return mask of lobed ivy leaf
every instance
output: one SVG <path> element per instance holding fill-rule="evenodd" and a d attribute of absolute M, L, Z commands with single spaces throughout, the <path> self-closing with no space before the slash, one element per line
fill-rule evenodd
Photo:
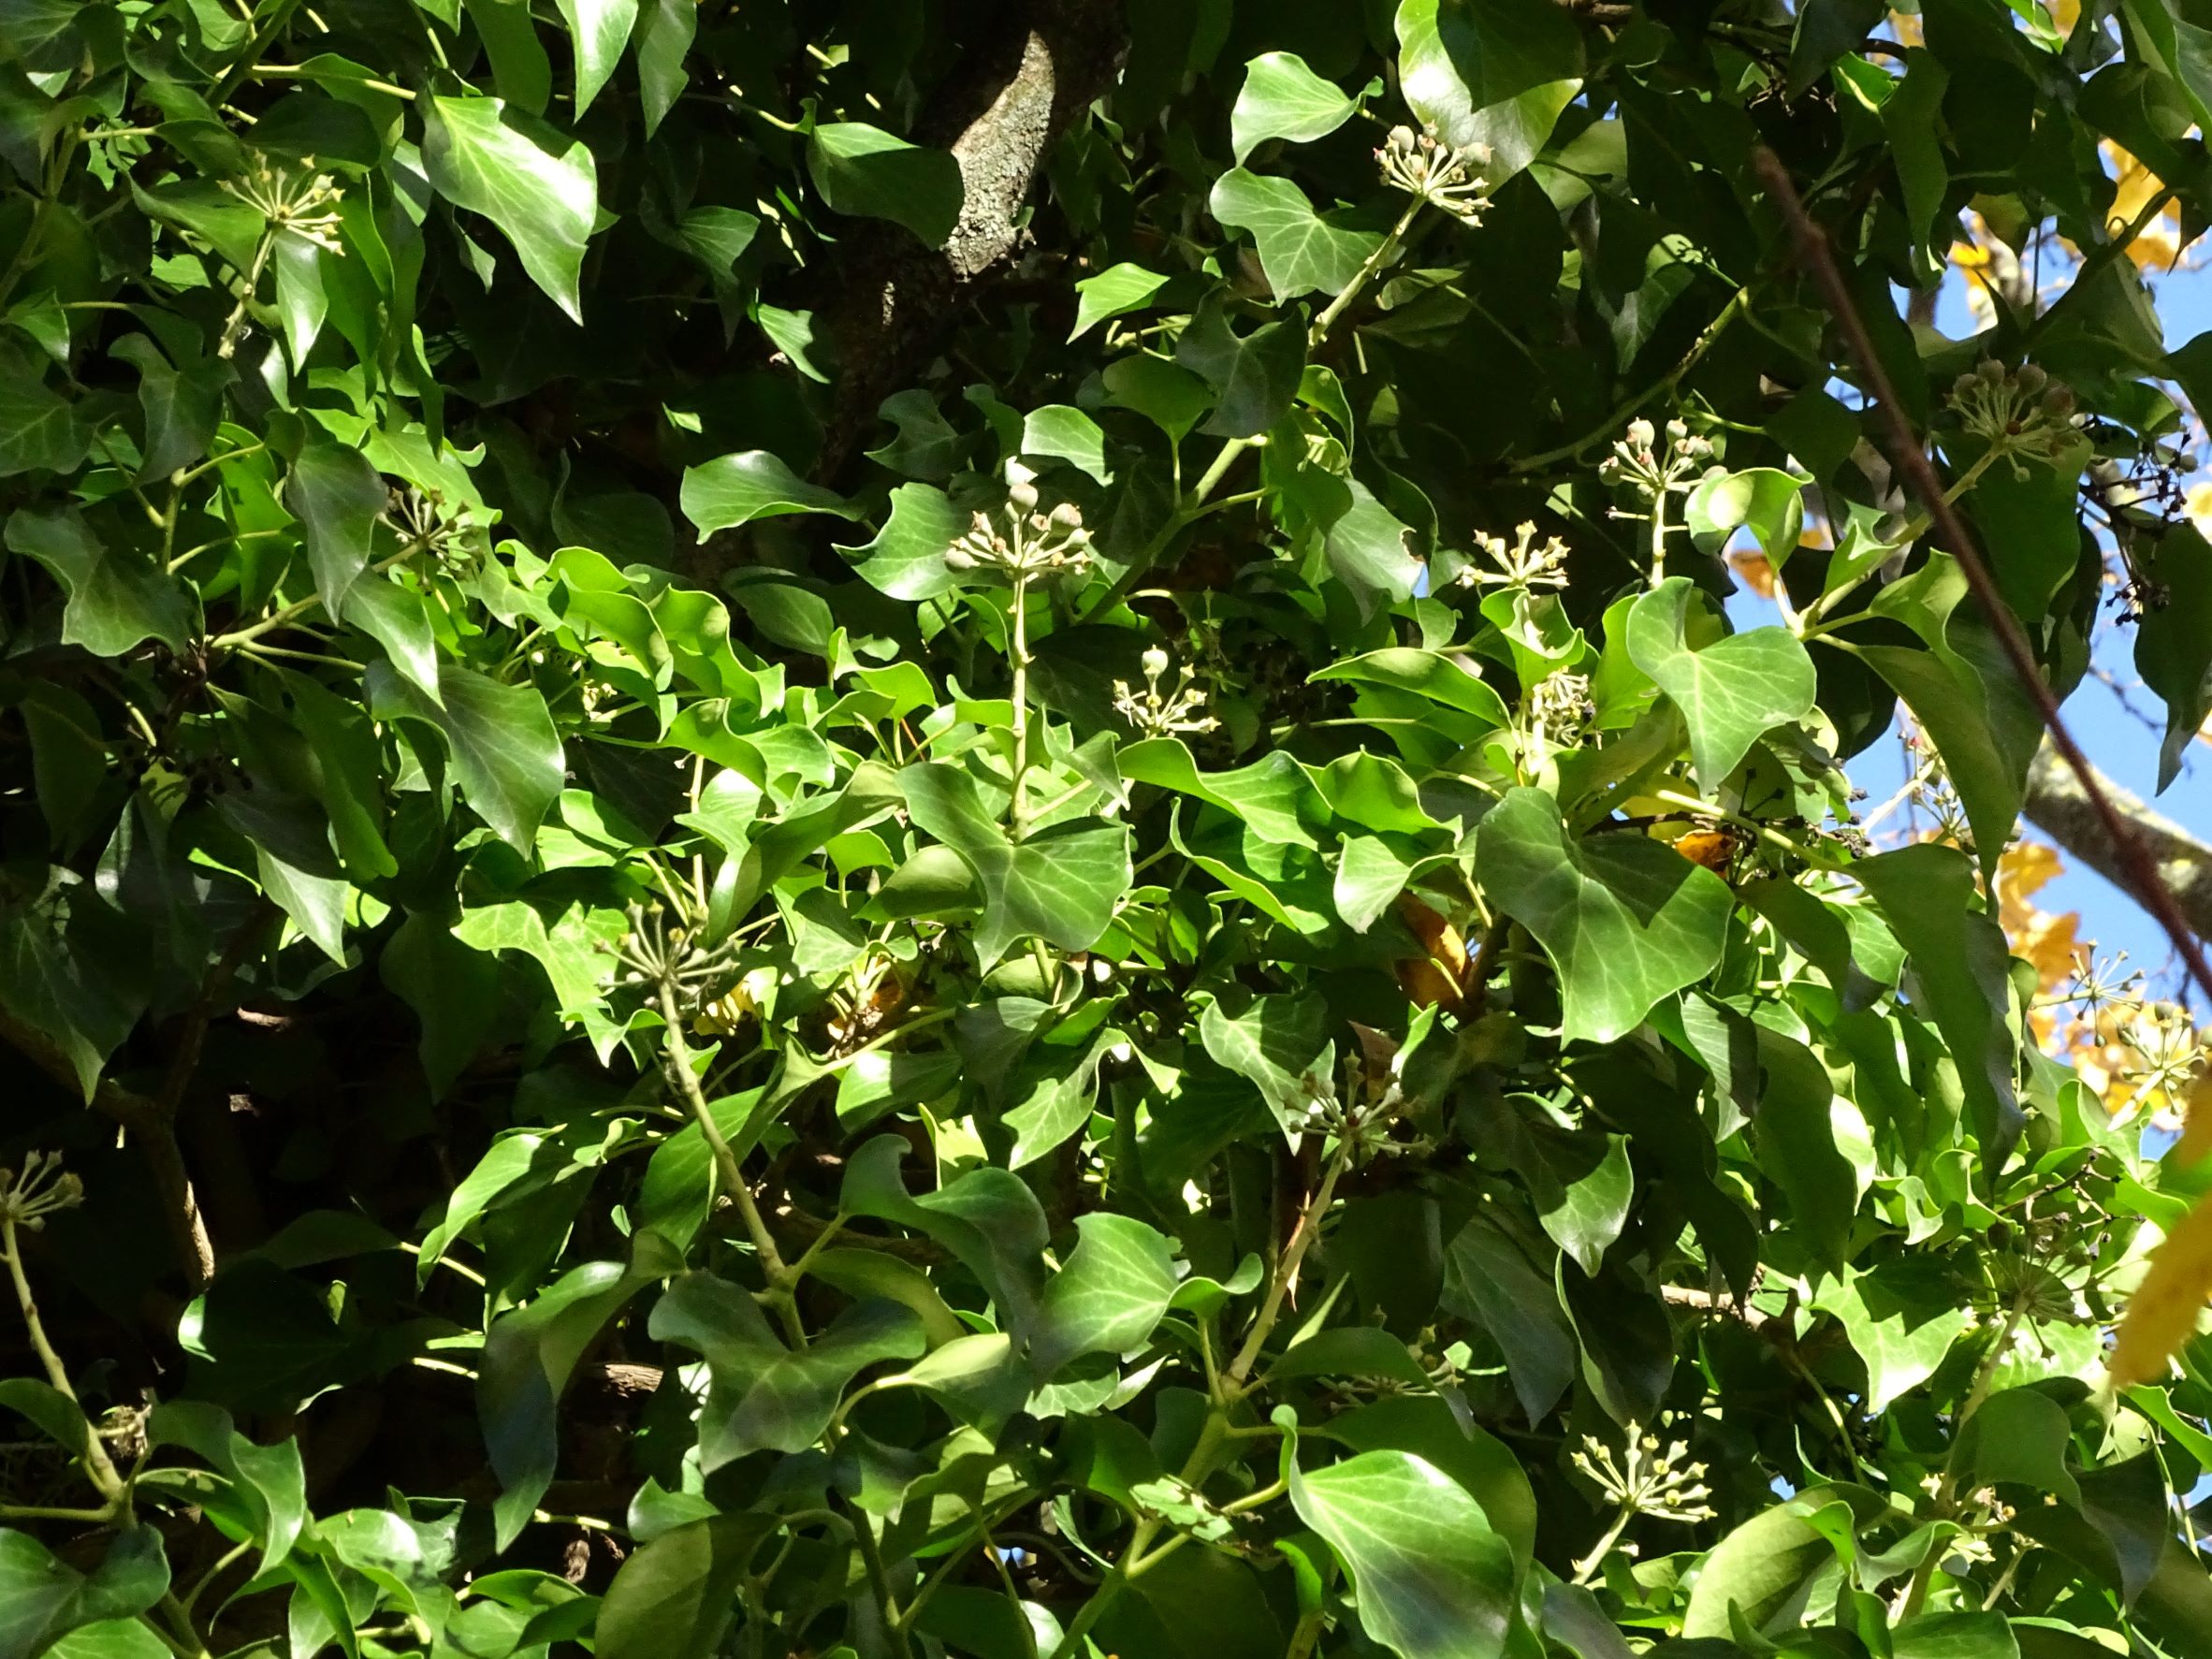
<path fill-rule="evenodd" d="M 1276 138 L 1307 143 L 1332 134 L 1354 113 L 1356 102 L 1312 70 L 1302 56 L 1287 51 L 1269 51 L 1250 60 L 1230 114 L 1231 146 L 1239 168 L 1259 144 Z"/>
<path fill-rule="evenodd" d="M 1299 1518 L 1329 1543 L 1359 1589 L 1359 1622 L 1371 1639 L 1406 1659 L 1495 1659 L 1504 1652 L 1513 1611 L 1515 1577 L 1511 1549 L 1465 1490 L 1433 1465 L 1407 1451 L 1369 1450 L 1309 1474 L 1297 1468 L 1292 1449 L 1286 1449 L 1290 1497 Z"/>
<path fill-rule="evenodd" d="M 423 100 L 425 125 L 421 160 L 432 187 L 456 206 L 488 218 L 508 237 L 527 274 L 574 320 L 581 322 L 580 266 L 599 211 L 597 169 L 589 149 L 498 98 L 435 96 Z"/>
<path fill-rule="evenodd" d="M 1381 247 L 1381 233 L 1346 227 L 1316 211 L 1301 188 L 1291 181 L 1253 174 L 1240 167 L 1221 176 L 1209 197 L 1212 213 L 1222 226 L 1251 231 L 1277 303 L 1316 291 L 1332 296 L 1342 293 Z"/>
<path fill-rule="evenodd" d="M 1635 604 L 1627 618 L 1629 656 L 1676 705 L 1687 724 L 1694 764 L 1702 789 L 1715 792 L 1768 731 L 1803 719 L 1812 711 L 1818 688 L 1814 670 L 1802 644 L 1781 627 L 1761 628 L 1743 634 L 1730 634 L 1686 577 L 1671 577 Z"/>
<path fill-rule="evenodd" d="M 808 137 L 807 155 L 809 173 L 823 200 L 838 213 L 889 220 L 906 226 L 927 247 L 939 248 L 949 240 L 959 219 L 966 193 L 960 165 L 949 152 L 914 145 L 866 123 L 843 122 L 816 125 Z"/>
<path fill-rule="evenodd" d="M 1634 1029 L 1660 998 L 1702 978 L 1717 962 L 1732 902 L 1724 882 L 1661 843 L 1635 835 L 1604 835 L 1571 843 L 1550 796 L 1526 787 L 1511 789 L 1479 822 L 1477 855 L 1492 902 L 1530 928 L 1559 972 L 1564 1004 L 1562 1036 L 1570 1041 L 1610 1041 Z"/>

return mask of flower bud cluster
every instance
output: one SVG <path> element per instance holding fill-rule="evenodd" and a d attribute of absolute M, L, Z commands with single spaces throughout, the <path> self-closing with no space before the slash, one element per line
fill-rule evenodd
<path fill-rule="evenodd" d="M 1555 749 L 1575 746 L 1596 719 L 1596 706 L 1591 695 L 1591 682 L 1586 676 L 1564 671 L 1550 675 L 1536 684 L 1530 696 L 1530 723 L 1535 734 Z"/>
<path fill-rule="evenodd" d="M 83 1185 L 75 1173 L 63 1171 L 60 1155 L 35 1151 L 27 1153 L 21 1171 L 0 1168 L 0 1222 L 39 1231 L 47 1215 L 78 1206 L 82 1201 Z"/>
<path fill-rule="evenodd" d="M 1087 569 L 1093 558 L 1090 531 L 1084 526 L 1081 510 L 1066 501 L 1041 514 L 1034 473 L 1018 462 L 1008 463 L 1008 501 L 997 516 L 974 513 L 969 530 L 953 543 L 944 556 L 947 566 L 955 571 L 993 570 L 1016 579 Z"/>
<path fill-rule="evenodd" d="M 1492 204 L 1483 194 L 1485 171 L 1492 158 L 1489 147 L 1481 144 L 1461 147 L 1447 145 L 1431 134 L 1402 125 L 1390 129 L 1384 145 L 1375 152 L 1385 183 L 1431 204 L 1471 226 L 1479 224 L 1482 211 Z"/>
<path fill-rule="evenodd" d="M 1171 691 L 1162 692 L 1160 683 L 1171 666 L 1168 652 L 1156 647 L 1145 650 L 1141 661 L 1146 682 L 1143 693 L 1134 692 L 1127 680 L 1115 679 L 1113 708 L 1127 720 L 1140 737 L 1148 738 L 1209 732 L 1217 728 L 1219 720 L 1204 712 L 1208 698 L 1195 686 L 1196 672 L 1188 663 L 1183 665 Z"/>
<path fill-rule="evenodd" d="M 342 257 L 344 249 L 335 233 L 341 220 L 333 209 L 344 193 L 329 175 L 316 171 L 313 156 L 306 156 L 298 172 L 265 163 L 240 180 L 220 180 L 220 188 L 261 213 L 273 228 L 289 229 L 327 251 Z"/>
<path fill-rule="evenodd" d="M 1992 451 L 2010 459 L 2016 478 L 2024 480 L 2029 474 L 2023 458 L 2052 464 L 2075 440 L 2074 398 L 2071 389 L 2030 363 L 2010 371 L 1993 358 L 1981 361 L 1974 371 L 1958 375 L 1950 391 L 1948 402 L 1968 434 L 1985 440 Z"/>
<path fill-rule="evenodd" d="M 1562 589 L 1568 585 L 1564 564 L 1570 548 L 1555 535 L 1539 546 L 1535 542 L 1538 528 L 1532 522 L 1524 522 L 1516 529 L 1516 540 L 1510 546 L 1504 539 L 1477 532 L 1476 543 L 1493 567 L 1486 570 L 1472 563 L 1463 569 L 1456 579 L 1462 587 L 1496 586 L 1523 590 L 1543 587 Z"/>
<path fill-rule="evenodd" d="M 1705 1482 L 1708 1465 L 1691 1459 L 1686 1443 L 1679 1438 L 1662 1448 L 1661 1439 L 1632 1422 L 1628 1424 L 1625 1456 L 1617 1460 L 1610 1447 L 1593 1435 L 1584 1435 L 1583 1448 L 1571 1455 L 1574 1466 L 1599 1487 L 1608 1498 L 1624 1509 L 1659 1519 L 1686 1522 L 1712 1519 L 1716 1512 L 1707 1501 L 1712 1493 Z"/>
<path fill-rule="evenodd" d="M 465 502 L 449 506 L 443 493 L 435 488 L 422 489 L 411 485 L 390 490 L 385 517 L 404 542 L 428 551 L 439 564 L 463 571 L 473 567 L 482 553 L 484 538 L 473 519 L 471 504 Z"/>
<path fill-rule="evenodd" d="M 1599 465 L 1600 477 L 1609 484 L 1627 487 L 1651 501 L 1671 491 L 1684 491 L 1691 488 L 1688 479 L 1708 470 L 1714 458 L 1713 445 L 1705 438 L 1692 434 L 1685 421 L 1671 419 L 1665 426 L 1666 444 L 1661 444 L 1659 429 L 1649 420 L 1640 417 L 1630 422 L 1624 439 L 1615 443 L 1610 455 Z"/>

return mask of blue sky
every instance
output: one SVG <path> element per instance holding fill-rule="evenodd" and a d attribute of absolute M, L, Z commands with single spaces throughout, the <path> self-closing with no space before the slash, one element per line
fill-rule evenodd
<path fill-rule="evenodd" d="M 2153 799 L 2164 706 L 2148 691 L 2135 688 L 2127 701 L 2157 725 L 2137 718 L 2108 686 L 2090 677 L 2065 706 L 2070 727 L 2103 771 L 2140 797 Z M 2103 878 L 2068 861 L 2064 874 L 2039 892 L 2034 902 L 2046 910 L 2080 910 L 2083 937 L 2096 940 L 2101 954 L 2124 949 L 2131 967 L 2147 970 L 2160 991 L 2172 996 L 2181 988 L 2165 936 L 2131 898 Z M 2154 276 L 2153 287 L 2170 349 L 2212 327 L 2212 269 Z M 2212 746 L 2191 744 L 2182 772 L 2153 804 L 2167 817 L 2212 841 Z M 1887 798 L 1905 777 L 1899 746 L 1885 739 L 1854 760 L 1850 766 L 1854 781 L 1869 791 L 1869 806 Z M 2132 629 L 2105 623 L 2095 643 L 2095 662 L 2124 688 L 2134 686 Z M 1938 311 L 1938 327 L 1957 338 L 1975 331 L 1955 273 Z M 1729 607 L 1740 627 L 1776 620 L 1772 604 L 1743 591 Z M 2196 458 L 2207 458 L 2200 442 Z"/>

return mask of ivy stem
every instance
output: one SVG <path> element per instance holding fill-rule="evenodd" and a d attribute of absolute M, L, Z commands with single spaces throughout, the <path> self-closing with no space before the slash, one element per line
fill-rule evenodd
<path fill-rule="evenodd" d="M 1576 1565 L 1572 1583 L 1579 1585 L 1588 1585 L 1612 1547 L 1616 1544 L 1637 1514 L 1634 1506 L 1623 1505 L 1612 1523 L 1591 1550 Z"/>
<path fill-rule="evenodd" d="M 1392 228 L 1356 272 L 1352 280 L 1315 319 L 1308 332 L 1308 355 L 1321 345 L 1331 327 L 1356 300 L 1369 282 L 1396 255 L 1407 232 L 1427 202 L 1426 196 L 1415 196 Z"/>
<path fill-rule="evenodd" d="M 216 351 L 217 358 L 226 360 L 232 358 L 247 320 L 250 306 L 271 255 L 278 226 L 272 223 L 264 230 L 236 301 L 221 333 Z"/>
<path fill-rule="evenodd" d="M 1879 563 L 1826 593 L 1801 612 L 1793 630 L 1802 640 L 1818 637 L 1829 629 L 1857 619 L 1856 615 L 1832 622 L 1824 619 L 1837 604 L 1862 586 L 1879 567 Z M 1990 466 L 2000 458 L 2001 450 L 1993 445 L 1973 462 L 1954 481 L 1943 497 L 1945 504 L 1953 504 L 1972 488 Z M 1927 532 L 1933 521 L 1932 514 L 1924 508 L 1910 518 L 1889 545 L 1894 548 L 1907 547 Z"/>
<path fill-rule="evenodd" d="M 1315 1194 L 1307 1205 L 1270 1280 L 1268 1290 L 1252 1328 L 1224 1378 L 1225 1386 L 1242 1390 L 1281 1314 L 1283 1303 L 1307 1252 L 1318 1235 L 1322 1219 L 1333 1200 L 1333 1193 L 1357 1139 L 1357 1127 L 1347 1123 Z"/>
<path fill-rule="evenodd" d="M 2024 1315 L 2029 1296 L 2025 1290 L 2016 1296 L 1989 1349 L 1980 1361 L 1969 1390 L 1954 1419 L 1955 1433 L 1961 1432 L 1990 1393 L 1999 1368 Z M 1915 1568 L 1899 1610 L 1899 1621 L 1912 1619 L 1924 1609 L 1933 1579 L 1944 1552 L 1932 1540 L 1928 1551 Z M 1934 1496 L 1934 1517 L 1946 1520 L 1955 1514 L 1957 1475 L 1955 1467 L 1946 1466 Z"/>
<path fill-rule="evenodd" d="M 901 1659 L 910 1659 L 912 1650 L 906 1624 L 901 1619 L 873 1528 L 864 1514 L 852 1526 L 853 1535 L 860 1550 L 872 1593 L 878 1603 L 883 1625 L 890 1637 L 895 1653 Z"/>
<path fill-rule="evenodd" d="M 267 22 L 251 40 L 242 53 L 228 65 L 209 95 L 209 105 L 219 108 L 227 101 L 245 77 L 255 73 L 262 56 L 287 27 L 301 0 L 278 0 Z"/>
<path fill-rule="evenodd" d="M 1026 625 L 1026 604 L 1029 578 L 1027 571 L 1019 571 L 1013 576 L 1011 630 L 1012 667 L 1011 707 L 1013 751 L 1011 766 L 1011 833 L 1013 840 L 1023 840 L 1027 828 L 1026 777 L 1028 766 L 1027 677 L 1030 662 Z"/>
<path fill-rule="evenodd" d="M 795 1276 L 784 1261 L 746 1180 L 737 1157 L 720 1129 L 693 1067 L 674 985 L 664 978 L 658 986 L 657 998 L 667 1034 L 664 1048 L 665 1069 L 684 1096 L 711 1152 L 720 1187 L 730 1196 L 757 1251 L 768 1286 L 770 1298 L 795 1349 L 807 1346 L 806 1336 L 791 1295 Z"/>
<path fill-rule="evenodd" d="M 1512 462 L 1507 470 L 1518 475 L 1573 458 L 1613 433 L 1654 399 L 1676 388 L 1730 327 L 1749 307 L 1756 284 L 1740 285 L 1667 375 L 1618 404 L 1600 425 L 1570 442 Z"/>
<path fill-rule="evenodd" d="M 256 623 L 216 636 L 209 642 L 211 648 L 228 648 L 244 645 L 289 624 L 298 617 L 323 604 L 323 597 L 318 593 L 293 603 Z M 428 535 L 412 540 L 394 553 L 370 566 L 366 575 L 379 575 L 406 560 L 429 544 Z"/>
<path fill-rule="evenodd" d="M 83 1411 L 65 1365 L 47 1335 L 22 1259 L 16 1218 L 11 1212 L 0 1210 L 0 1258 L 6 1261 L 34 1351 L 38 1358 L 51 1386 Z M 100 1519 L 128 1518 L 128 1486 L 116 1469 L 98 1433 L 87 1418 L 88 1430 L 83 1460 L 88 1477 L 108 1504 Z"/>

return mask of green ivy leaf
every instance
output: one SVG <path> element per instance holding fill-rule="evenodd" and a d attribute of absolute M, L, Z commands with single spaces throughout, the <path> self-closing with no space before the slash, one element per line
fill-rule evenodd
<path fill-rule="evenodd" d="M 1199 374 L 1215 393 L 1216 408 L 1202 429 L 1211 435 L 1251 439 L 1268 430 L 1288 410 L 1300 386 L 1305 363 L 1305 336 L 1303 327 L 1286 322 L 1267 323 L 1244 337 L 1234 334 L 1219 303 L 1210 299 L 1183 332 L 1176 345 L 1176 362 Z"/>
<path fill-rule="evenodd" d="M 1240 169 L 1258 145 L 1274 138 L 1308 143 L 1336 130 L 1355 111 L 1357 102 L 1310 68 L 1303 59 L 1291 52 L 1270 51 L 1251 60 L 1230 114 L 1232 152 Z"/>
<path fill-rule="evenodd" d="M 181 652 L 187 645 L 191 622 L 183 597 L 174 582 L 149 560 L 106 546 L 75 506 L 48 509 L 20 508 L 8 517 L 5 533 L 6 546 L 46 566 L 67 593 L 61 632 L 62 642 L 80 646 L 100 658 L 119 658 L 152 637 Z"/>
<path fill-rule="evenodd" d="M 1171 280 L 1130 262 L 1121 262 L 1075 284 L 1078 296 L 1076 321 L 1069 339 L 1070 343 L 1101 321 L 1146 307 Z"/>
<path fill-rule="evenodd" d="M 1797 546 L 1803 528 L 1803 481 L 1777 468 L 1753 468 L 1732 473 L 1718 473 L 1700 481 L 1684 502 L 1684 519 L 1700 552 L 1719 554 L 1738 529 L 1750 527 L 1770 564 L 1779 572 Z"/>
<path fill-rule="evenodd" d="M 1016 843 L 985 808 L 976 780 L 952 764 L 930 762 L 906 767 L 898 774 L 914 823 L 954 850 L 972 870 L 984 895 L 984 915 L 974 942 L 982 962 L 994 965 L 1016 940 L 1035 936 L 1064 951 L 1088 951 L 1105 930 L 1130 879 L 1128 833 L 1124 826 L 1075 822 L 1057 825 Z"/>
<path fill-rule="evenodd" d="M 1914 1281 L 1912 1275 L 1886 1263 L 1868 1273 L 1846 1270 L 1841 1279 L 1828 1278 L 1817 1285 L 1810 1305 L 1836 1317 L 1843 1325 L 1852 1346 L 1868 1369 L 1867 1411 L 1876 1414 L 1932 1375 L 1966 1326 L 1967 1316 L 1946 1286 Z"/>
<path fill-rule="evenodd" d="M 35 375 L 16 370 L 0 359 L 0 477 L 41 470 L 66 473 L 83 459 L 92 439 L 92 427 L 73 403 L 49 388 Z"/>
<path fill-rule="evenodd" d="M 1027 1360 L 1040 1382 L 1048 1379 L 1072 1360 L 1093 1353 L 1119 1355 L 1142 1347 L 1158 1323 L 1178 1288 L 1171 1243 L 1150 1226 L 1130 1216 L 1094 1212 L 1077 1218 L 1078 1243 L 1065 1268 L 1046 1284 Z"/>
<path fill-rule="evenodd" d="M 1393 647 L 1332 662 L 1313 674 L 1317 681 L 1341 680 L 1385 687 L 1416 693 L 1442 706 L 1474 715 L 1488 725 L 1503 729 L 1510 720 L 1500 693 L 1478 677 L 1465 660 L 1435 650 Z"/>
<path fill-rule="evenodd" d="M 1874 897 L 1911 961 L 1914 975 L 1927 994 L 1927 1011 L 1951 1050 L 1986 1167 L 1992 1175 L 2003 1167 L 2025 1125 L 2013 1083 L 2017 1045 L 2010 1026 L 2009 951 L 2001 927 L 1979 909 L 1971 864 L 1957 850 L 1924 842 L 1855 864 L 1853 873 Z"/>
<path fill-rule="evenodd" d="M 707 1659 L 718 1651 L 737 1606 L 737 1588 L 757 1548 L 777 1525 L 773 1516 L 744 1513 L 710 1516 L 680 1525 L 650 1540 L 625 1560 L 607 1591 L 595 1625 L 595 1650 L 602 1659 Z"/>
<path fill-rule="evenodd" d="M 575 52 L 575 113 L 580 119 L 617 67 L 638 21 L 639 0 L 557 0 L 562 16 L 567 23 Z"/>
<path fill-rule="evenodd" d="M 1312 1473 L 1289 1466 L 1290 1497 L 1300 1519 L 1322 1536 L 1344 1563 L 1359 1592 L 1358 1619 L 1370 1638 L 1406 1659 L 1499 1659 L 1513 1613 L 1515 1573 L 1511 1550 L 1467 1492 L 1436 1467 L 1405 1451 L 1375 1449 Z"/>
<path fill-rule="evenodd" d="M 1251 231 L 1277 303 L 1309 293 L 1341 294 L 1355 279 L 1365 262 L 1381 248 L 1380 233 L 1348 228 L 1316 211 L 1299 186 L 1288 180 L 1255 175 L 1239 167 L 1215 182 L 1210 199 L 1211 211 L 1222 226 Z"/>
<path fill-rule="evenodd" d="M 633 40 L 647 137 L 650 140 L 690 80 L 684 65 L 693 44 L 697 27 L 697 7 L 687 0 L 641 0 Z"/>
<path fill-rule="evenodd" d="M 425 171 L 438 193 L 458 207 L 488 217 L 510 240 L 527 273 L 574 321 L 582 322 L 579 283 L 583 255 L 598 214 L 597 173 L 591 152 L 580 142 L 563 137 L 543 122 L 495 98 L 433 96 L 420 101 L 426 124 L 421 153 Z"/>
<path fill-rule="evenodd" d="M 1817 691 L 1816 672 L 1801 643 L 1783 629 L 1770 627 L 1731 635 L 1687 577 L 1670 577 L 1633 606 L 1627 622 L 1629 656 L 1679 707 L 1688 727 L 1693 759 L 1700 785 L 1709 794 L 1717 790 L 1767 730 L 1801 720 L 1812 709 Z"/>
<path fill-rule="evenodd" d="M 1315 1097 L 1306 1087 L 1328 1050 L 1325 1010 L 1318 997 L 1265 996 L 1254 998 L 1238 1016 L 1230 1017 L 1219 999 L 1210 1002 L 1200 1018 L 1200 1035 L 1206 1052 L 1218 1065 L 1255 1084 L 1286 1132 L 1302 1131 Z"/>
<path fill-rule="evenodd" d="M 565 766 L 562 745 L 542 696 L 531 686 L 505 686 L 472 670 L 447 663 L 441 672 L 442 708 L 380 663 L 371 663 L 366 677 L 370 705 L 380 720 L 408 719 L 440 732 L 462 793 L 473 808 L 512 847 L 528 850 L 538 825 L 564 787 Z"/>
<path fill-rule="evenodd" d="M 889 220 L 904 226 L 929 248 L 940 248 L 951 239 L 966 197 L 960 165 L 949 152 L 916 146 L 866 123 L 831 123 L 816 126 L 809 135 L 807 156 L 809 174 L 827 205 L 841 214 Z"/>
<path fill-rule="evenodd" d="M 1536 1215 L 1546 1233 L 1591 1276 L 1595 1277 L 1606 1251 L 1621 1234 L 1633 1195 L 1633 1176 L 1625 1136 L 1608 1134 L 1603 1154 L 1582 1172 L 1562 1181 L 1554 1169 L 1551 1189 L 1536 1194 Z"/>
<path fill-rule="evenodd" d="M 645 1285 L 681 1270 L 681 1255 L 657 1234 L 643 1230 L 634 1237 L 629 1262 L 597 1261 L 573 1268 L 525 1307 L 494 1320 L 486 1334 L 476 1385 L 477 1407 L 491 1467 L 503 1488 L 493 1507 L 501 1547 L 507 1548 L 529 1521 L 554 1474 L 558 1446 L 557 1405 L 576 1365 L 604 1325 Z"/>
<path fill-rule="evenodd" d="M 1105 434 L 1088 415 L 1066 404 L 1041 406 L 1025 416 L 1020 453 L 1065 460 L 1102 485 L 1112 483 L 1113 473 L 1105 455 Z"/>
<path fill-rule="evenodd" d="M 703 535 L 745 525 L 756 519 L 794 514 L 825 513 L 848 518 L 859 517 L 859 510 L 836 492 L 802 481 L 779 456 L 762 449 L 726 455 L 685 471 L 679 498 L 682 510 Z"/>
<path fill-rule="evenodd" d="M 1835 1548 L 1827 1532 L 1807 1518 L 1824 1510 L 1841 1510 L 1844 1526 L 1849 1526 L 1849 1506 L 1809 1492 L 1787 1505 L 1765 1510 L 1735 1528 L 1710 1552 L 1691 1591 L 1683 1623 L 1683 1636 L 1728 1640 L 1740 1620 L 1747 1628 L 1757 1632 L 1798 1594 L 1807 1581 L 1834 1560 Z"/>
<path fill-rule="evenodd" d="M 2001 1390 L 1983 1402 L 1961 1427 L 1952 1452 L 1952 1467 L 1977 1486 L 2014 1482 L 2056 1495 L 2062 1503 L 2079 1508 L 2083 1492 L 2066 1463 L 2074 1433 L 2063 1406 L 2033 1386 Z"/>
<path fill-rule="evenodd" d="M 1402 0 L 1395 20 L 1403 95 L 1423 125 L 1455 147 L 1486 145 L 1493 157 L 1483 177 L 1493 186 L 1529 165 L 1547 141 L 1562 112 L 1580 90 L 1583 63 L 1581 32 L 1571 15 L 1550 0 Z"/>
<path fill-rule="evenodd" d="M 27 1533 L 0 1529 L 0 1659 L 31 1659 L 67 1633 L 104 1621 L 131 1617 L 153 1606 L 169 1587 L 169 1571 L 157 1530 L 139 1526 L 118 1533 L 98 1567 L 87 1575 L 62 1562 Z"/>
<path fill-rule="evenodd" d="M 1559 972 L 1564 1010 L 1561 1035 L 1568 1041 L 1612 1041 L 1634 1029 L 1660 998 L 1702 978 L 1718 961 L 1732 900 L 1724 882 L 1661 843 L 1632 834 L 1602 835 L 1570 844 L 1551 797 L 1531 788 L 1515 788 L 1482 819 L 1477 835 L 1477 866 L 1492 900 L 1535 934 Z"/>
<path fill-rule="evenodd" d="M 792 1349 L 778 1340 L 749 1291 L 709 1273 L 695 1271 L 677 1279 L 653 1308 L 648 1330 L 655 1340 L 690 1346 L 706 1357 L 712 1380 L 699 1430 L 699 1462 L 706 1474 L 759 1449 L 795 1453 L 810 1447 L 828 1426 L 846 1386 L 862 1371 L 881 1361 L 917 1359 L 926 1347 L 922 1322 L 911 1309 L 895 1302 L 868 1299 L 849 1308 L 801 1349 Z"/>
<path fill-rule="evenodd" d="M 1579 1363 L 1576 1341 L 1549 1270 L 1540 1271 L 1516 1241 L 1492 1221 L 1477 1215 L 1454 1237 L 1446 1254 L 1443 1296 L 1447 1307 L 1484 1328 L 1505 1355 L 1511 1386 L 1531 1423 L 1543 1420 L 1575 1379 Z"/>

